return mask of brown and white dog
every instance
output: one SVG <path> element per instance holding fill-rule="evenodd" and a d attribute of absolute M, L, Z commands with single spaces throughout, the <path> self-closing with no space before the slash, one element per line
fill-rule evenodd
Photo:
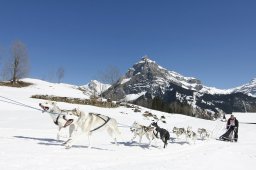
<path fill-rule="evenodd" d="M 149 146 L 151 146 L 151 143 L 152 141 L 155 137 L 154 132 L 153 134 L 154 129 L 155 128 L 151 126 L 147 126 L 141 125 L 135 121 L 132 125 L 130 129 L 133 134 L 134 134 L 133 138 L 131 140 L 132 143 L 134 139 L 138 136 L 139 136 L 139 144 L 141 144 L 141 143 L 142 138 L 145 134 L 146 136 L 149 141 Z"/>

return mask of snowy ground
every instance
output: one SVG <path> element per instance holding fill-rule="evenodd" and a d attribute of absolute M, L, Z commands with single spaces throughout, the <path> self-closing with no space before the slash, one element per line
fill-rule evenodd
<path fill-rule="evenodd" d="M 70 149 L 65 149 L 61 142 L 56 140 L 57 127 L 53 124 L 52 120 L 48 114 L 29 108 L 20 106 L 7 101 L 0 97 L 0 167 L 4 170 L 15 170 L 19 169 L 34 170 L 68 170 L 72 169 L 79 170 L 108 169 L 114 170 L 127 169 L 131 170 L 138 169 L 149 169 L 196 170 L 224 170 L 228 169 L 237 170 L 243 169 L 250 170 L 254 169 L 256 158 L 256 145 L 255 124 L 244 124 L 247 123 L 256 123 L 256 114 L 237 113 L 236 116 L 240 121 L 239 136 L 239 141 L 235 143 L 218 141 L 213 138 L 217 137 L 224 132 L 225 122 L 218 121 L 210 121 L 174 114 L 168 114 L 143 108 L 142 113 L 147 110 L 159 116 L 165 115 L 167 123 L 159 125 L 171 131 L 174 126 L 183 127 L 191 126 L 195 131 L 200 127 L 206 128 L 213 133 L 212 138 L 207 140 L 202 140 L 198 139 L 195 144 L 186 142 L 183 136 L 179 140 L 169 141 L 167 149 L 162 149 L 163 143 L 157 140 L 153 142 L 151 147 L 147 146 L 148 141 L 143 137 L 142 145 L 137 144 L 138 138 L 132 144 L 130 140 L 132 136 L 129 127 L 135 120 L 146 125 L 150 124 L 150 120 L 145 119 L 141 113 L 134 113 L 132 109 L 123 107 L 112 109 L 101 108 L 90 106 L 74 105 L 63 103 L 57 103 L 61 108 L 68 109 L 78 107 L 82 110 L 87 110 L 107 115 L 117 119 L 122 134 L 119 140 L 119 145 L 115 146 L 107 135 L 103 132 L 92 135 L 92 149 L 87 148 L 88 141 L 86 136 L 82 136 L 80 140 Z M 49 87 L 53 88 L 54 85 L 46 85 L 44 86 L 36 86 L 25 88 L 16 88 L 0 87 L 0 95 L 23 103 L 34 107 L 38 107 L 38 103 L 43 101 L 29 98 L 30 94 L 42 94 L 43 90 L 47 92 Z M 66 85 L 61 88 L 56 88 L 50 92 L 54 95 L 67 93 L 68 96 L 83 96 L 78 92 L 74 92 L 64 88 L 70 88 Z M 65 128 L 62 132 L 62 141 L 66 140 L 67 131 Z M 176 136 L 171 133 L 172 140 Z"/>

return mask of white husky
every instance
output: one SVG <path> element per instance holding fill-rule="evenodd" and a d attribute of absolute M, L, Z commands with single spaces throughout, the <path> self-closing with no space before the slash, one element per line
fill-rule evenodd
<path fill-rule="evenodd" d="M 39 105 L 43 110 L 44 112 L 48 112 L 53 120 L 54 123 L 58 126 L 57 139 L 58 141 L 60 138 L 60 132 L 62 128 L 69 126 L 69 134 L 69 138 L 75 127 L 73 123 L 72 126 L 71 124 L 73 121 L 72 119 L 66 119 L 66 114 L 67 110 L 62 110 L 57 106 L 56 102 L 48 101 L 47 101 L 43 103 L 39 103 Z"/>
<path fill-rule="evenodd" d="M 104 115 L 94 113 L 90 113 L 81 111 L 79 109 L 75 109 L 67 112 L 66 119 L 74 120 L 73 124 L 74 124 L 76 128 L 75 129 L 68 141 L 64 144 L 66 148 L 71 148 L 76 139 L 82 134 L 78 132 L 79 128 L 83 134 L 84 133 L 89 136 L 88 137 L 89 143 L 89 149 L 91 146 L 90 141 L 90 137 L 93 132 L 101 130 L 106 130 L 110 136 L 114 139 L 115 144 L 117 145 L 116 137 L 120 135 L 120 133 L 117 126 L 117 121 L 114 119 Z"/>

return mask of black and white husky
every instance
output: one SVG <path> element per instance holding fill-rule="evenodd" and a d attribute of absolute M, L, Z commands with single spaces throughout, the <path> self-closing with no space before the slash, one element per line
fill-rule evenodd
<path fill-rule="evenodd" d="M 206 129 L 202 128 L 198 128 L 198 131 L 197 131 L 200 136 L 201 139 L 205 139 L 210 137 L 210 134 Z"/>
<path fill-rule="evenodd" d="M 135 121 L 132 125 L 130 129 L 133 134 L 134 134 L 133 138 L 131 139 L 131 143 L 138 135 L 139 137 L 139 144 L 141 144 L 141 143 L 142 138 L 145 134 L 146 136 L 149 141 L 149 146 L 151 146 L 151 142 L 155 137 L 153 132 L 154 128 L 155 127 L 141 125 Z"/>
<path fill-rule="evenodd" d="M 178 138 L 180 137 L 178 136 L 185 135 L 186 135 L 186 132 L 185 128 L 182 128 L 174 127 L 172 131 L 177 137 Z"/>
<path fill-rule="evenodd" d="M 58 126 L 57 139 L 58 140 L 60 140 L 60 133 L 62 128 L 69 126 L 69 131 L 69 135 L 70 137 L 74 129 L 74 125 L 72 125 L 71 124 L 74 121 L 71 119 L 66 119 L 65 115 L 66 115 L 67 110 L 62 110 L 57 106 L 56 102 L 48 101 L 47 101 L 43 103 L 39 103 L 39 105 L 43 110 L 43 112 L 48 112 L 52 119 L 55 125 L 56 124 Z"/>
<path fill-rule="evenodd" d="M 168 142 L 169 138 L 170 140 L 170 135 L 168 131 L 165 129 L 159 127 L 157 123 L 158 122 L 153 122 L 151 125 L 155 127 L 154 132 L 154 136 L 155 134 L 156 138 L 160 138 L 163 142 L 164 144 L 164 148 L 167 146 Z"/>
<path fill-rule="evenodd" d="M 188 139 L 192 140 L 195 145 L 195 141 L 197 140 L 197 134 L 191 129 L 193 128 L 189 126 L 187 127 L 186 136 L 186 141 L 188 141 Z"/>

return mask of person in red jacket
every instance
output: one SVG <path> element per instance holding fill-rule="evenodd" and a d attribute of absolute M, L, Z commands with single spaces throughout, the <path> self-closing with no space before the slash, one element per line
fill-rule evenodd
<path fill-rule="evenodd" d="M 226 127 L 227 130 L 226 133 L 225 133 L 221 136 L 220 137 L 221 140 L 226 140 L 230 141 L 234 140 L 236 143 L 238 139 L 238 130 L 239 124 L 238 120 L 233 116 L 235 115 L 231 115 L 227 122 Z M 233 133 L 233 137 L 232 135 Z"/>

